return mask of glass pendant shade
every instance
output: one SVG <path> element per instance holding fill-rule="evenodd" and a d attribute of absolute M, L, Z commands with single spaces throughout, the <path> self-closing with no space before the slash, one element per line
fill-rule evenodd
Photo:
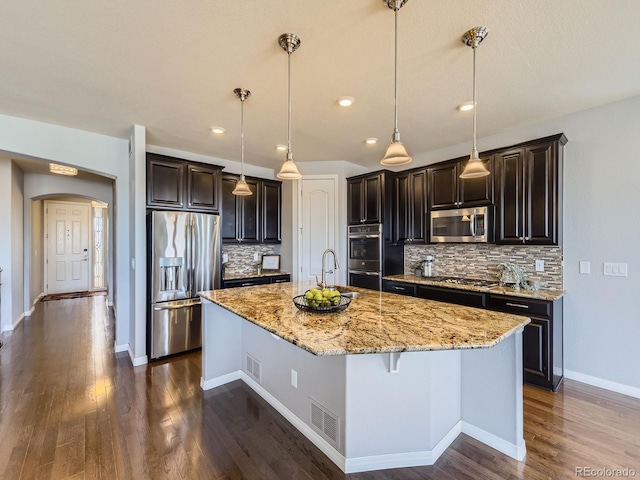
<path fill-rule="evenodd" d="M 463 179 L 475 178 L 487 176 L 491 173 L 485 168 L 485 166 L 478 156 L 478 153 L 475 149 L 472 153 L 470 158 L 465 167 L 463 172 L 459 177 Z"/>
<path fill-rule="evenodd" d="M 242 173 L 232 193 L 233 195 L 242 196 L 249 196 L 254 194 L 249 187 L 245 179 L 245 177 Z"/>
<path fill-rule="evenodd" d="M 302 177 L 302 176 L 298 169 L 293 160 L 288 160 L 283 163 L 280 171 L 278 172 L 277 177 L 281 179 L 290 180 L 298 179 Z"/>
<path fill-rule="evenodd" d="M 405 165 L 411 162 L 412 158 L 408 154 L 402 142 L 398 141 L 392 141 L 387 150 L 386 154 L 380 162 L 382 165 L 389 166 L 398 166 Z"/>

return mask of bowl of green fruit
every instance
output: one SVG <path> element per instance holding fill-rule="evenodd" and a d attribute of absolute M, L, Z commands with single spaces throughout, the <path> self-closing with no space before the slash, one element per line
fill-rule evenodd
<path fill-rule="evenodd" d="M 312 312 L 321 312 L 326 313 L 343 311 L 349 306 L 351 299 L 340 294 L 338 290 L 326 288 L 323 289 L 313 288 L 306 291 L 304 295 L 300 295 L 293 298 L 294 305 L 300 310 Z"/>

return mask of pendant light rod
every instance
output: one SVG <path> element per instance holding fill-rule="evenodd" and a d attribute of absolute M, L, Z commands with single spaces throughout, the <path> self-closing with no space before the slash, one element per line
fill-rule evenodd
<path fill-rule="evenodd" d="M 391 142 L 383 158 L 380 163 L 386 166 L 397 166 L 404 165 L 412 161 L 400 139 L 400 134 L 398 128 L 398 59 L 398 12 L 402 6 L 406 4 L 408 0 L 382 0 L 386 6 L 394 11 L 394 103 L 394 127 Z"/>
<path fill-rule="evenodd" d="M 462 37 L 462 42 L 473 49 L 473 140 L 472 148 L 469 160 L 464 170 L 460 176 L 462 178 L 473 178 L 486 176 L 490 174 L 480 159 L 477 147 L 477 111 L 476 88 L 476 51 L 478 46 L 488 34 L 488 28 L 480 26 L 467 31 Z"/>
<path fill-rule="evenodd" d="M 241 132 L 240 136 L 241 142 L 241 174 L 232 193 L 232 194 L 240 196 L 247 196 L 253 194 L 246 182 L 244 174 L 244 103 L 251 93 L 249 90 L 242 88 L 236 88 L 233 92 L 241 100 Z"/>
<path fill-rule="evenodd" d="M 284 33 L 278 39 L 279 45 L 287 52 L 288 58 L 288 88 L 287 92 L 288 100 L 288 115 L 287 134 L 288 138 L 287 143 L 287 159 L 284 163 L 280 171 L 277 175 L 278 178 L 287 179 L 296 179 L 302 176 L 298 170 L 293 160 L 291 144 L 292 131 L 291 122 L 292 113 L 291 100 L 291 54 L 300 46 L 301 42 L 300 38 L 296 35 L 291 33 Z"/>

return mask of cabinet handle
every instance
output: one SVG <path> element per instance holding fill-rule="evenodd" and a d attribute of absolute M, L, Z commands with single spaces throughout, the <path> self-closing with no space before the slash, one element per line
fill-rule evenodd
<path fill-rule="evenodd" d="M 404 287 L 396 286 L 394 286 L 393 289 L 396 290 L 404 291 L 405 289 Z"/>
<path fill-rule="evenodd" d="M 512 303 L 508 302 L 506 302 L 506 305 L 509 306 L 521 308 L 526 309 L 530 308 L 529 307 L 528 305 Z"/>
<path fill-rule="evenodd" d="M 241 286 L 250 286 L 255 285 L 251 282 L 247 282 L 249 283 L 242 283 Z"/>

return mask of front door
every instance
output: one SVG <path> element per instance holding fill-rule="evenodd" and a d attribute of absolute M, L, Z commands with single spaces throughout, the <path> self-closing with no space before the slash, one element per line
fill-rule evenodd
<path fill-rule="evenodd" d="M 47 255 L 45 261 L 45 293 L 47 294 L 89 291 L 89 204 L 67 202 L 45 201 L 46 221 L 46 231 Z"/>

